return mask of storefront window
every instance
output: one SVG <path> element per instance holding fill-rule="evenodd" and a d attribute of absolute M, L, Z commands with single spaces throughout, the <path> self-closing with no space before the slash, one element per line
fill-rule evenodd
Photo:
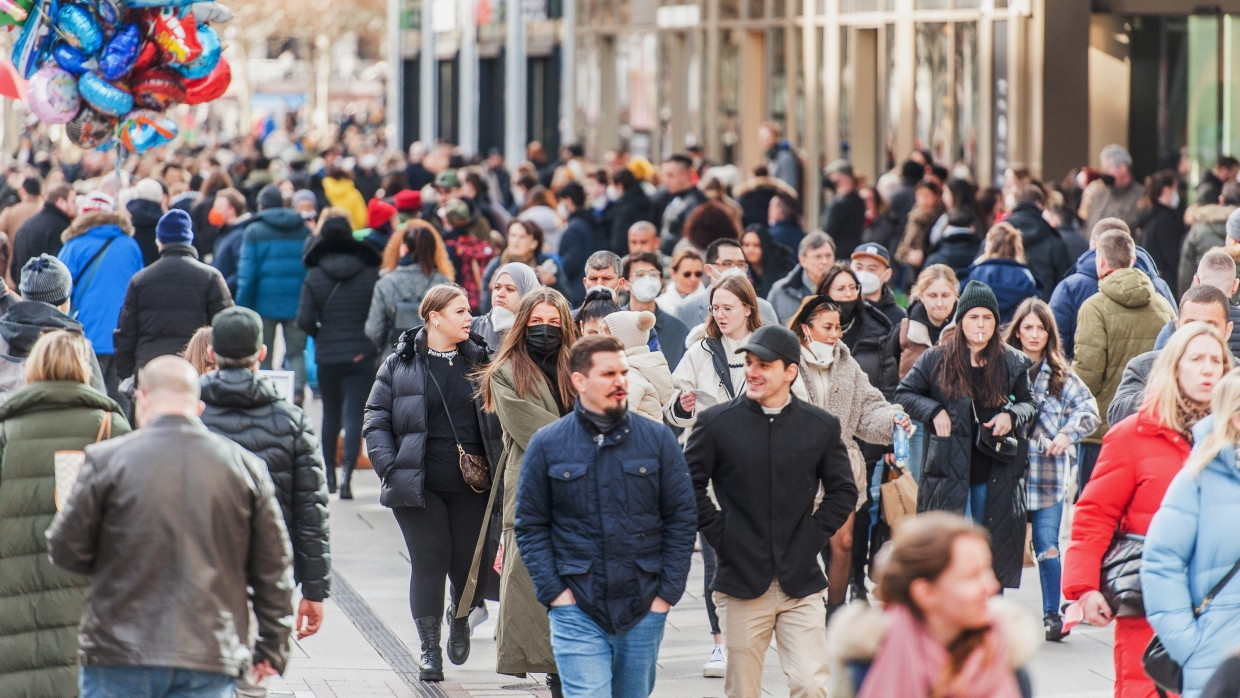
<path fill-rule="evenodd" d="M 728 20 L 731 19 L 739 19 L 743 0 L 718 0 L 720 19 Z"/>
<path fill-rule="evenodd" d="M 951 160 L 950 143 L 952 128 L 951 96 L 949 90 L 951 77 L 948 71 L 948 53 L 954 50 L 951 41 L 951 27 L 944 23 L 920 23 L 916 30 L 916 57 L 914 98 L 916 110 L 916 147 L 929 150 L 936 162 L 943 163 Z"/>
<path fill-rule="evenodd" d="M 977 128 L 980 111 L 977 97 L 979 89 L 978 75 L 977 26 L 975 22 L 956 24 L 955 65 L 956 147 L 952 160 L 962 162 L 968 166 L 971 171 L 976 172 Z"/>

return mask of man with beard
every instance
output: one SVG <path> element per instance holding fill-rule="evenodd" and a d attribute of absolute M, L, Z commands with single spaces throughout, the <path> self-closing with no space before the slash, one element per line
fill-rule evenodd
<path fill-rule="evenodd" d="M 694 495 L 685 460 L 669 428 L 627 411 L 627 364 L 622 343 L 612 336 L 586 336 L 573 345 L 569 359 L 571 379 L 579 398 L 572 413 L 538 431 L 530 441 L 522 465 L 515 525 L 517 544 L 533 579 L 538 599 L 549 608 L 551 640 L 565 695 L 616 696 L 649 695 L 654 689 L 657 656 L 668 612 L 684 593 L 697 528 Z"/>

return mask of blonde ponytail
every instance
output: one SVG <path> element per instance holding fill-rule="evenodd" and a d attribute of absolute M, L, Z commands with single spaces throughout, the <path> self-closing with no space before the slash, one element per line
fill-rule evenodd
<path fill-rule="evenodd" d="M 1194 447 L 1184 467 L 1194 477 L 1198 476 L 1218 455 L 1227 445 L 1236 445 L 1240 439 L 1240 434 L 1232 425 L 1233 418 L 1240 414 L 1240 368 L 1229 372 L 1215 387 L 1211 396 L 1211 411 L 1214 421 L 1211 430 L 1201 442 Z"/>

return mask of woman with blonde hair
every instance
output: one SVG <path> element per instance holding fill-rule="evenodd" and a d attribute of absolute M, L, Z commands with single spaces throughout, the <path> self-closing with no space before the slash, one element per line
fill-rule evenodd
<path fill-rule="evenodd" d="M 0 406 L 0 686 L 5 695 L 37 695 L 52 698 L 78 696 L 78 627 L 91 579 L 62 570 L 50 563 L 45 534 L 68 492 L 57 491 L 56 452 L 82 451 L 86 446 L 131 430 L 118 404 L 89 386 L 93 353 L 82 333 L 57 329 L 36 340 L 24 365 L 26 385 L 9 394 Z"/>
<path fill-rule="evenodd" d="M 1114 540 L 1129 536 L 1145 537 L 1171 482 L 1188 458 L 1194 442 L 1193 426 L 1209 414 L 1211 391 L 1233 364 L 1224 339 L 1210 324 L 1192 321 L 1177 331 L 1155 360 L 1141 409 L 1115 425 L 1105 435 L 1095 469 L 1077 503 L 1063 573 L 1064 598 L 1077 602 L 1089 624 L 1102 627 L 1116 619 L 1114 654 L 1117 698 L 1152 698 L 1157 690 L 1143 669 L 1141 657 L 1153 634 L 1144 609 L 1128 604 L 1113 609 L 1114 597 L 1104 596 L 1101 581 L 1102 562 Z M 1188 604 L 1186 588 L 1177 595 L 1159 602 L 1146 593 L 1143 600 L 1162 611 Z M 1172 638 L 1177 658 L 1185 659 L 1183 637 Z M 1193 593 L 1202 593 L 1194 581 Z"/>
<path fill-rule="evenodd" d="M 1214 389 L 1211 398 L 1212 416 L 1201 420 L 1193 431 L 1197 441 L 1183 469 L 1174 477 L 1147 531 L 1140 575 L 1147 617 L 1171 658 L 1183 665 L 1183 697 L 1192 698 L 1202 694 L 1213 673 L 1235 652 L 1235 627 L 1240 618 L 1240 581 L 1230 578 L 1240 564 L 1240 540 L 1234 533 L 1240 529 L 1240 472 L 1237 468 L 1237 447 L 1240 442 L 1240 370 L 1231 370 Z M 1206 689 L 1206 695 L 1236 695 L 1235 687 L 1223 692 L 1221 685 L 1215 694 Z M 1203 606 L 1208 595 L 1212 600 Z"/>
<path fill-rule="evenodd" d="M 985 238 L 982 254 L 961 279 L 962 283 L 972 280 L 980 281 L 990 286 L 998 301 L 1000 313 L 999 321 L 1002 325 L 1010 321 L 1015 310 L 1027 298 L 1042 296 L 1041 282 L 1036 279 L 1028 266 L 1020 231 L 1007 222 L 1000 222 L 992 226 Z"/>
<path fill-rule="evenodd" d="M 955 514 L 934 512 L 918 515 L 896 531 L 879 574 L 877 594 L 885 604 L 882 609 L 857 603 L 839 613 L 828 629 L 828 645 L 833 652 L 830 692 L 832 698 L 948 697 L 955 698 L 1015 698 L 1032 696 L 1032 689 L 1024 668 L 1038 646 L 1036 621 L 1016 604 L 994 596 L 1001 588 L 992 571 L 990 546 L 986 530 Z"/>

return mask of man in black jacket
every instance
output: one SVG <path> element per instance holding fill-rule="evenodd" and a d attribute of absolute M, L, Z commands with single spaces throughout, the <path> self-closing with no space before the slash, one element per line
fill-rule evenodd
<path fill-rule="evenodd" d="M 1030 270 L 1043 284 L 1042 299 L 1048 302 L 1055 286 L 1072 267 L 1073 261 L 1068 255 L 1067 247 L 1058 230 L 1049 224 L 1042 215 L 1045 204 L 1045 192 L 1040 183 L 1035 181 L 1021 185 L 1017 194 L 1017 204 L 1012 210 L 1007 221 L 1021 232 L 1025 252 Z"/>
<path fill-rule="evenodd" d="M 234 304 L 223 277 L 219 271 L 199 261 L 193 243 L 191 215 L 180 209 L 173 209 L 161 217 L 155 228 L 155 238 L 159 253 L 159 259 L 138 273 L 130 280 L 114 334 L 114 360 L 118 378 L 122 380 L 132 375 L 155 356 L 177 354 L 186 345 L 197 329 L 209 324 L 216 313 Z"/>
<path fill-rule="evenodd" d="M 730 698 L 760 695 L 763 660 L 773 632 L 778 634 L 781 659 L 793 695 L 823 696 L 828 672 L 823 593 L 827 581 L 815 557 L 853 512 L 858 496 L 838 420 L 821 409 L 798 400 L 789 390 L 798 373 L 800 346 L 794 334 L 783 326 L 767 325 L 756 330 L 738 353 L 745 352 L 746 395 L 702 412 L 691 435 L 685 453 L 697 496 L 699 529 L 720 557 L 713 587 L 716 604 L 721 613 L 728 656 L 724 693 Z M 820 482 L 824 492 L 820 506 L 813 508 Z M 712 484 L 718 507 L 707 491 Z"/>
<path fill-rule="evenodd" d="M 206 405 L 201 418 L 209 430 L 230 439 L 266 462 L 293 548 L 293 572 L 302 594 L 295 625 L 301 638 L 317 632 L 323 618 L 322 603 L 330 591 L 330 564 L 327 492 L 319 443 L 305 412 L 280 396 L 273 382 L 259 374 L 257 368 L 269 349 L 262 342 L 261 316 L 247 308 L 236 306 L 220 311 L 212 321 L 211 356 L 218 370 L 203 376 L 201 400 Z M 237 685 L 239 693 L 248 697 L 266 695 L 261 687 L 244 685 L 244 680 Z"/>
<path fill-rule="evenodd" d="M 674 247 L 681 240 L 685 223 L 690 215 L 697 207 L 706 202 L 706 197 L 702 190 L 694 185 L 692 178 L 692 160 L 686 155 L 677 154 L 672 156 L 663 163 L 661 170 L 664 187 L 656 196 L 654 207 L 656 211 L 655 221 L 660 227 L 660 250 L 665 254 L 672 254 Z"/>
<path fill-rule="evenodd" d="M 10 270 L 14 285 L 20 283 L 21 269 L 29 260 L 45 253 L 54 256 L 58 253 L 62 245 L 61 235 L 70 226 L 77 213 L 76 194 L 68 184 L 54 186 L 47 192 L 43 208 L 18 228 L 12 242 L 13 248 Z"/>

